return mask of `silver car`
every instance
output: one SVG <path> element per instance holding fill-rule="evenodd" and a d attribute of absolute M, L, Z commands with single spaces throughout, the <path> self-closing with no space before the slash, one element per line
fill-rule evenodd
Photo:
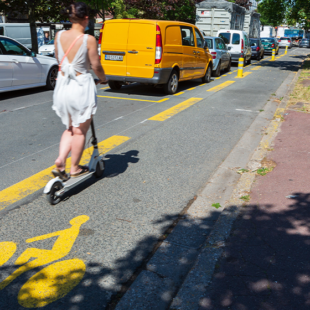
<path fill-rule="evenodd" d="M 204 39 L 206 43 L 213 58 L 213 70 L 212 75 L 216 77 L 220 77 L 221 70 L 225 70 L 225 72 L 229 72 L 231 68 L 231 56 L 224 42 L 221 38 L 217 37 L 205 36 Z"/>
<path fill-rule="evenodd" d="M 288 48 L 292 48 L 293 44 L 291 38 L 287 37 L 281 37 L 279 40 L 278 38 L 279 48 L 288 46 Z"/>

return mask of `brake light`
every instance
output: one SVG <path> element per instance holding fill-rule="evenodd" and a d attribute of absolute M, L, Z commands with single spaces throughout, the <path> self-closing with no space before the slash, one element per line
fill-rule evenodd
<path fill-rule="evenodd" d="M 289 43 L 292 41 L 288 40 Z"/>
<path fill-rule="evenodd" d="M 281 42 L 281 40 L 278 40 L 278 42 Z"/>
<path fill-rule="evenodd" d="M 211 52 L 212 58 L 215 59 L 216 59 L 217 55 L 217 52 Z"/>
<path fill-rule="evenodd" d="M 244 41 L 242 38 L 241 43 L 241 54 L 245 53 L 244 52 Z"/>
<path fill-rule="evenodd" d="M 271 47 L 275 47 L 275 44 L 272 44 Z"/>
<path fill-rule="evenodd" d="M 161 62 L 162 58 L 162 39 L 160 27 L 157 24 L 156 26 L 156 47 L 155 60 L 155 64 L 159 64 Z"/>
<path fill-rule="evenodd" d="M 99 58 L 101 61 L 101 46 L 102 38 L 102 34 L 104 27 L 104 22 L 100 31 L 98 42 L 98 46 L 100 51 Z"/>
<path fill-rule="evenodd" d="M 256 51 L 259 51 L 260 49 L 260 47 L 258 47 L 257 46 Z"/>

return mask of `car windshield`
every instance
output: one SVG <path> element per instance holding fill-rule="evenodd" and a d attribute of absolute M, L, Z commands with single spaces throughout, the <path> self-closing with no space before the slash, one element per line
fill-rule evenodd
<path fill-rule="evenodd" d="M 302 39 L 303 42 L 304 40 L 304 42 L 309 40 L 307 39 Z"/>
<path fill-rule="evenodd" d="M 274 39 L 272 38 L 261 38 L 261 42 L 266 43 L 273 43 L 274 41 Z"/>
<path fill-rule="evenodd" d="M 230 43 L 230 39 L 231 35 L 230 33 L 221 33 L 220 32 L 219 37 L 222 38 L 225 44 L 229 44 Z"/>
<path fill-rule="evenodd" d="M 250 43 L 250 45 L 254 47 L 258 46 L 258 41 L 256 40 L 252 40 L 251 38 Z"/>
<path fill-rule="evenodd" d="M 206 42 L 209 49 L 213 49 L 213 43 L 212 39 L 206 38 L 204 38 L 205 42 Z"/>
<path fill-rule="evenodd" d="M 51 40 L 46 44 L 49 45 L 54 45 L 54 39 L 52 40 Z"/>
<path fill-rule="evenodd" d="M 280 40 L 289 40 L 289 38 L 285 37 L 281 37 Z"/>

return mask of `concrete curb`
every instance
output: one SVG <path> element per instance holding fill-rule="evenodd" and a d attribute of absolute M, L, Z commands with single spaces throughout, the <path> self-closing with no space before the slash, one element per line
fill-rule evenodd
<path fill-rule="evenodd" d="M 255 120 L 225 160 L 218 168 L 209 180 L 206 185 L 198 194 L 197 198 L 155 253 L 146 266 L 146 270 L 142 271 L 115 307 L 116 310 L 139 309 L 168 309 L 171 304 L 170 309 L 198 309 L 200 300 L 207 290 L 208 285 L 211 281 L 216 262 L 222 253 L 226 238 L 229 236 L 233 222 L 239 214 L 239 210 L 243 203 L 240 198 L 244 193 L 250 191 L 255 176 L 255 172 L 246 173 L 241 175 L 237 173 L 238 169 L 247 167 L 251 171 L 257 169 L 265 156 L 278 129 L 284 109 L 279 107 L 279 100 L 268 101 L 263 112 L 259 113 Z M 288 97 L 288 86 L 293 84 L 298 77 L 291 73 L 276 92 L 277 97 Z M 211 205 L 218 202 L 221 207 L 217 209 Z M 262 140 L 262 135 L 268 125 L 267 133 Z"/>

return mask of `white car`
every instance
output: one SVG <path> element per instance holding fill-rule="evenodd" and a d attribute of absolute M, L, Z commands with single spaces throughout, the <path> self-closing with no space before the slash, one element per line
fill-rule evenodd
<path fill-rule="evenodd" d="M 29 88 L 44 86 L 51 90 L 55 88 L 58 69 L 58 64 L 55 58 L 36 54 L 18 42 L 8 37 L 0 35 L 0 92 L 10 91 Z"/>
<path fill-rule="evenodd" d="M 281 37 L 279 40 L 278 38 L 279 48 L 288 46 L 289 49 L 291 49 L 293 45 L 291 38 L 287 37 Z"/>
<path fill-rule="evenodd" d="M 41 55 L 55 57 L 55 49 L 54 40 L 50 40 L 47 44 L 42 45 L 39 49 L 39 54 Z"/>

